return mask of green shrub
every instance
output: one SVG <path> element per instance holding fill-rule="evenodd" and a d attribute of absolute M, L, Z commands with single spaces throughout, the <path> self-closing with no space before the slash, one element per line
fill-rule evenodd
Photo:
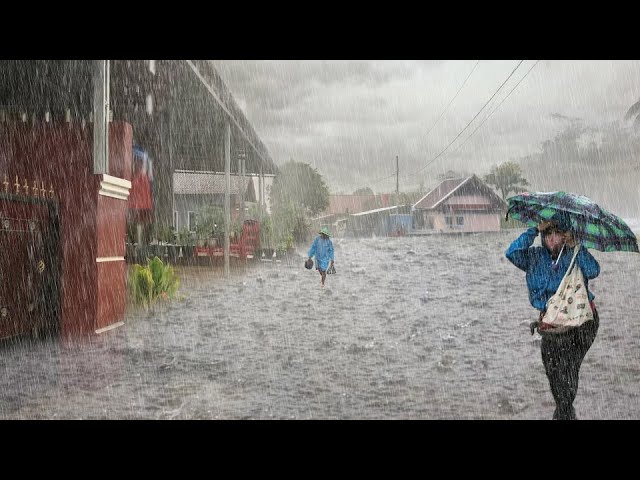
<path fill-rule="evenodd" d="M 157 256 L 152 259 L 147 260 L 147 264 L 144 266 L 137 264 L 133 264 L 129 274 L 128 285 L 130 297 L 134 304 L 147 308 L 160 299 L 168 299 L 174 297 L 179 286 L 179 280 L 173 269 L 170 265 L 165 265 Z"/>

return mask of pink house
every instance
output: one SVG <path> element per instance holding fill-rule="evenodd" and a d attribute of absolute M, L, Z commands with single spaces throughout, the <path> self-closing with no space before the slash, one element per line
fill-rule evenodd
<path fill-rule="evenodd" d="M 506 203 L 488 186 L 475 175 L 463 178 L 446 179 L 414 204 L 412 208 L 414 233 L 452 233 L 491 232 L 500 230 L 500 219 L 506 209 Z"/>

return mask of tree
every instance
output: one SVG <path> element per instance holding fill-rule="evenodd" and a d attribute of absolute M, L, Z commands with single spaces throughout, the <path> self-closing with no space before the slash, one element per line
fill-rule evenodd
<path fill-rule="evenodd" d="M 329 190 L 320 174 L 308 164 L 291 160 L 279 167 L 279 171 L 271 187 L 272 225 L 272 238 L 276 245 L 289 245 L 292 241 L 301 241 L 305 239 L 310 224 L 306 218 L 310 216 L 316 216 L 329 206 Z"/>
<path fill-rule="evenodd" d="M 288 209 L 293 206 L 300 206 L 308 215 L 315 216 L 326 209 L 329 205 L 329 190 L 321 175 L 308 164 L 291 160 L 279 167 L 279 172 L 274 179 L 271 189 L 271 203 L 274 210 L 281 208 Z"/>
<path fill-rule="evenodd" d="M 487 184 L 495 186 L 502 194 L 502 198 L 505 199 L 510 192 L 517 192 L 522 191 L 530 184 L 523 176 L 521 168 L 518 164 L 512 161 L 509 161 L 497 166 L 492 167 L 490 173 L 484 177 L 484 180 Z"/>
<path fill-rule="evenodd" d="M 373 196 L 374 194 L 373 190 L 369 187 L 362 187 L 364 188 L 359 188 L 353 192 L 353 195 L 368 195 Z"/>

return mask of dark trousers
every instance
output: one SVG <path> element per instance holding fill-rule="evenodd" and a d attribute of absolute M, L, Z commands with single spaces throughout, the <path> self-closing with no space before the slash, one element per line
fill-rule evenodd
<path fill-rule="evenodd" d="M 576 416 L 573 404 L 578 390 L 579 370 L 584 357 L 595 339 L 599 326 L 599 315 L 594 307 L 594 320 L 587 322 L 581 326 L 559 334 L 547 333 L 542 335 L 541 352 L 545 370 L 556 405 L 555 411 L 553 415 L 553 420 L 575 420 Z"/>

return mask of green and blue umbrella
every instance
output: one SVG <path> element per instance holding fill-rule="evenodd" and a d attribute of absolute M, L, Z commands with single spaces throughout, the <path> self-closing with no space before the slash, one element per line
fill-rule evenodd
<path fill-rule="evenodd" d="M 559 213 L 569 220 L 575 236 L 585 247 L 599 250 L 604 252 L 619 251 L 639 252 L 637 237 L 623 220 L 600 206 L 590 199 L 584 196 L 560 191 L 555 192 L 544 192 L 522 193 L 511 197 L 507 199 L 508 208 L 506 218 L 511 217 L 524 223 L 530 227 L 534 227 L 543 221 L 550 220 Z"/>

